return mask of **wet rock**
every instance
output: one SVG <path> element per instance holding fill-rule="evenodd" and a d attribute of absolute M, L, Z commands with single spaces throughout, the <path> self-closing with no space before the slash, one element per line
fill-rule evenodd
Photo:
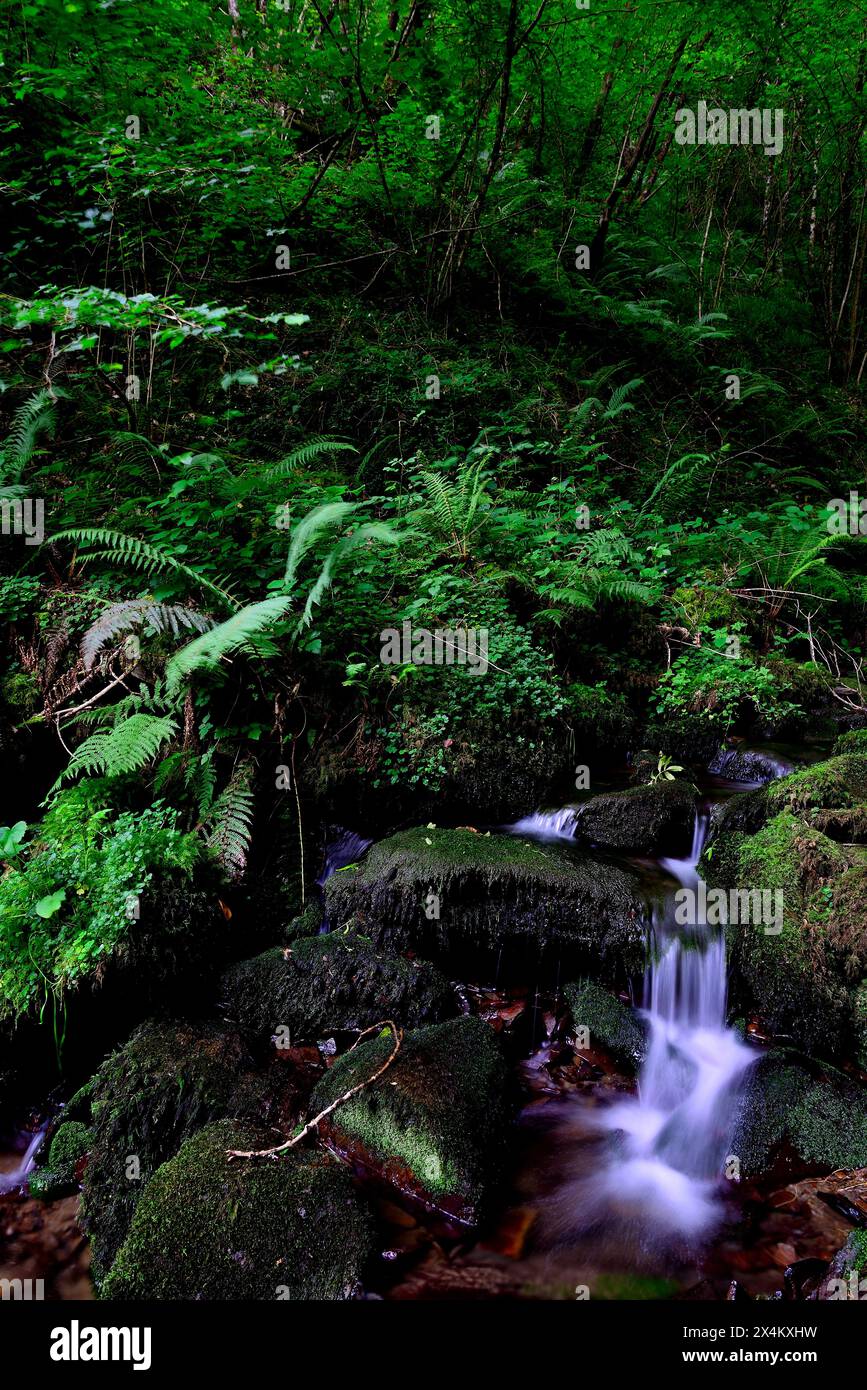
<path fill-rule="evenodd" d="M 708 764 L 708 772 L 736 782 L 765 784 L 791 772 L 791 764 L 772 753 L 753 749 L 721 748 Z"/>
<path fill-rule="evenodd" d="M 753 835 L 730 829 L 716 835 L 701 867 L 710 885 L 741 890 L 765 890 L 774 895 L 773 904 L 782 903 L 782 922 L 757 920 L 754 913 L 728 927 L 733 1006 L 757 1013 L 765 1032 L 788 1038 L 808 1051 L 828 1056 L 848 1056 L 859 1050 L 861 1034 L 857 1008 L 858 990 L 867 973 L 867 867 L 855 854 L 832 841 L 799 816 L 784 812 L 778 814 Z"/>
<path fill-rule="evenodd" d="M 831 1175 L 817 1193 L 820 1198 L 854 1225 L 867 1229 L 867 1167 L 853 1171 L 845 1171 Z"/>
<path fill-rule="evenodd" d="M 196 1026 L 182 1022 L 146 1022 L 124 1046 L 105 1060 L 87 1089 L 91 1113 L 92 1144 L 83 1182 L 82 1221 L 92 1240 L 95 1278 L 100 1281 L 125 1237 L 142 1192 L 151 1175 L 191 1135 L 213 1120 L 229 1117 L 288 1127 L 306 1098 L 293 1090 L 293 1071 L 274 1062 L 262 1072 L 253 1071 L 254 1059 L 238 1034 L 210 1024 Z"/>
<path fill-rule="evenodd" d="M 293 1152 L 276 1161 L 227 1159 L 228 1148 L 249 1150 L 273 1144 L 273 1136 L 258 1128 L 227 1120 L 209 1125 L 187 1141 L 151 1178 L 139 1203 L 127 1237 L 101 1290 L 103 1298 L 122 1300 L 335 1300 L 352 1296 L 372 1247 L 372 1225 L 343 1168 L 323 1152 Z"/>
<path fill-rule="evenodd" d="M 774 1049 L 764 1055 L 750 1071 L 745 1084 L 739 1120 L 731 1151 L 740 1158 L 743 1177 L 755 1176 L 769 1170 L 781 1153 L 791 1156 L 803 1167 L 860 1168 L 867 1165 L 867 1092 L 852 1079 L 829 1068 L 819 1068 L 797 1054 L 784 1049 Z"/>
<path fill-rule="evenodd" d="M 650 855 L 666 852 L 673 857 L 689 849 L 695 824 L 696 797 L 694 788 L 686 782 L 673 780 L 595 796 L 577 809 L 575 834 L 578 840 L 605 850 Z"/>
<path fill-rule="evenodd" d="M 535 978 L 556 977 L 558 968 L 586 970 L 621 979 L 643 967 L 647 910 L 638 874 L 625 866 L 504 835 L 481 835 L 469 829 L 449 830 L 422 828 L 402 832 L 374 846 L 362 864 L 334 876 L 326 886 L 327 915 L 335 928 L 353 919 L 356 927 L 380 947 L 418 950 L 423 956 L 448 963 L 451 975 L 498 974 L 501 981 L 520 979 L 529 969 Z"/>
<path fill-rule="evenodd" d="M 820 1301 L 838 1301 L 863 1300 L 867 1294 L 867 1231 L 857 1230 L 851 1234 L 832 1260 L 825 1278 L 813 1297 Z"/>
<path fill-rule="evenodd" d="M 59 1126 L 51 1142 L 46 1167 L 36 1169 L 29 1178 L 30 1194 L 43 1200 L 54 1200 L 78 1190 L 79 1184 L 93 1140 L 90 1129 L 79 1121 L 69 1120 Z"/>
<path fill-rule="evenodd" d="M 296 941 L 290 949 L 275 948 L 253 959 L 233 966 L 222 978 L 220 996 L 228 1016 L 263 1038 L 269 1038 L 281 1026 L 289 1029 L 291 1038 L 317 1039 L 335 1030 L 359 1030 L 388 1018 L 411 1027 L 440 1020 L 457 1012 L 457 1000 L 445 977 L 432 965 L 375 949 L 369 940 L 357 932 L 341 931 Z"/>
<path fill-rule="evenodd" d="M 477 1018 L 469 1016 L 407 1033 L 396 1059 L 376 1082 L 339 1106 L 319 1127 L 335 1147 L 359 1160 L 400 1189 L 417 1196 L 435 1208 L 463 1222 L 475 1222 L 502 1170 L 508 1114 L 506 1100 L 507 1071 L 493 1031 Z M 394 1045 L 390 1034 L 361 1045 L 339 1059 L 316 1088 L 310 1103 L 315 1114 L 371 1074 L 386 1061 Z"/>
<path fill-rule="evenodd" d="M 634 1070 L 638 1068 L 645 1054 L 646 1042 L 645 1031 L 635 1013 L 612 994 L 593 982 L 585 981 L 565 986 L 564 995 L 570 1010 L 573 1027 L 589 1027 L 591 1047 L 601 1046 Z"/>

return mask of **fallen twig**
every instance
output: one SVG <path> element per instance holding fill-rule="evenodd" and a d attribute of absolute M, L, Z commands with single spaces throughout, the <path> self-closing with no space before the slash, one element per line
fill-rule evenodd
<path fill-rule="evenodd" d="M 403 1039 L 403 1031 L 391 1020 L 385 1020 L 361 1031 L 349 1052 L 354 1051 L 364 1036 L 387 1027 L 391 1029 L 395 1040 L 394 1048 L 385 1062 L 369 1077 L 353 1086 L 306 1123 L 297 1135 L 274 1147 L 256 1151 L 227 1151 L 227 1157 L 231 1159 L 272 1158 L 296 1145 L 329 1114 L 347 1100 L 377 1080 L 388 1068 L 398 1055 Z"/>

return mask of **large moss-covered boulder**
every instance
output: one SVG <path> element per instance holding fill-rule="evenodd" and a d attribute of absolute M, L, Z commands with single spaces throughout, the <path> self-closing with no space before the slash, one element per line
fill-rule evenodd
<path fill-rule="evenodd" d="M 277 947 L 231 968 L 222 979 L 220 996 L 227 1014 L 233 1019 L 264 1038 L 274 1034 L 279 1027 L 288 1028 L 291 1039 L 316 1039 L 337 1030 L 359 1030 L 387 1018 L 412 1027 L 441 1019 L 457 1012 L 457 1000 L 444 975 L 428 963 L 377 950 L 369 940 L 354 931 L 341 931 L 296 941 L 290 949 Z"/>
<path fill-rule="evenodd" d="M 293 1071 L 276 1058 L 268 1069 L 253 1071 L 254 1061 L 238 1034 L 210 1025 L 150 1021 L 139 1028 L 124 1046 L 105 1060 L 88 1087 L 92 1140 L 83 1186 L 82 1219 L 92 1243 L 94 1272 L 97 1282 L 108 1269 L 126 1233 L 144 1187 L 155 1170 L 178 1150 L 185 1139 L 213 1120 L 230 1116 L 283 1126 L 290 1124 L 306 1097 L 293 1093 Z"/>
<path fill-rule="evenodd" d="M 46 1165 L 35 1170 L 29 1177 L 30 1194 L 44 1200 L 52 1200 L 77 1190 L 92 1143 L 92 1134 L 88 1127 L 79 1121 L 69 1120 L 59 1126 L 51 1141 Z"/>
<path fill-rule="evenodd" d="M 787 1158 L 806 1168 L 839 1169 L 859 1168 L 867 1165 L 867 1089 L 844 1074 L 831 1069 L 821 1069 L 805 1057 L 784 1049 L 773 1049 L 761 1057 L 747 1075 L 732 1150 L 740 1158 L 743 1176 L 761 1175 L 779 1158 Z"/>
<path fill-rule="evenodd" d="M 802 769 L 781 780 L 768 789 L 767 806 L 770 815 L 784 811 L 793 812 L 831 838 L 846 843 L 867 843 L 867 753 L 856 749 L 845 751 L 827 760 Z"/>
<path fill-rule="evenodd" d="M 782 923 L 743 921 L 728 926 L 732 998 L 739 1009 L 756 1012 L 769 1032 L 789 1038 L 808 1051 L 830 1056 L 852 1054 L 858 1047 L 857 994 L 867 971 L 867 865 L 794 814 L 781 812 L 753 835 L 731 830 L 714 839 L 703 869 L 711 885 L 744 890 L 765 890 L 782 895 Z"/>
<path fill-rule="evenodd" d="M 651 785 L 634 787 L 623 791 L 600 794 L 585 802 L 576 813 L 576 839 L 599 848 L 622 852 L 650 855 L 666 852 L 672 855 L 688 849 L 691 842 L 696 816 L 696 800 L 694 788 L 683 780 L 664 780 Z"/>
<path fill-rule="evenodd" d="M 632 1070 L 637 1069 L 643 1059 L 646 1048 L 645 1030 L 634 1012 L 611 993 L 591 980 L 568 984 L 564 990 L 564 997 L 569 1008 L 573 1027 L 589 1029 L 591 1047 L 601 1046 Z"/>
<path fill-rule="evenodd" d="M 380 947 L 416 950 L 424 956 L 447 962 L 451 973 L 497 975 L 501 981 L 531 972 L 534 980 L 571 968 L 620 978 L 643 968 L 647 910 L 638 874 L 625 865 L 504 835 L 483 835 L 467 829 L 449 830 L 422 828 L 402 832 L 374 845 L 362 863 L 336 875 L 326 884 L 327 914 L 335 928 L 351 920 Z"/>
<path fill-rule="evenodd" d="M 506 1094 L 507 1072 L 494 1032 L 477 1017 L 468 1016 L 406 1033 L 397 1057 L 380 1078 L 340 1105 L 320 1126 L 320 1130 L 339 1151 L 350 1154 L 403 1190 L 462 1221 L 475 1222 L 502 1170 L 508 1116 Z M 389 1032 L 340 1057 L 316 1088 L 311 1101 L 312 1112 L 317 1113 L 384 1065 L 394 1045 Z"/>
<path fill-rule="evenodd" d="M 208 1126 L 184 1143 L 176 1155 L 161 1166 L 149 1182 L 140 1201 L 128 1235 L 100 1292 L 104 1298 L 122 1300 L 335 1300 L 353 1295 L 372 1247 L 372 1226 L 343 1168 L 322 1151 L 289 1153 L 279 1160 L 229 1160 L 228 1149 L 250 1150 L 274 1144 L 274 1137 L 255 1127 L 223 1120 Z"/>

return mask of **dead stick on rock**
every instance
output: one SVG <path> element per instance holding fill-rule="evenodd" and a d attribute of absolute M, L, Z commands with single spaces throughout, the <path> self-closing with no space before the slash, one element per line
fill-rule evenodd
<path fill-rule="evenodd" d="M 391 1020 L 385 1020 L 361 1031 L 349 1052 L 353 1051 L 365 1036 L 387 1027 L 391 1029 L 394 1039 L 394 1048 L 385 1062 L 368 1078 L 350 1088 L 307 1123 L 298 1134 L 278 1146 L 256 1151 L 227 1151 L 227 1157 L 231 1159 L 272 1158 L 296 1145 L 328 1115 L 350 1098 L 376 1081 L 388 1068 L 398 1055 L 403 1039 L 403 1031 Z"/>

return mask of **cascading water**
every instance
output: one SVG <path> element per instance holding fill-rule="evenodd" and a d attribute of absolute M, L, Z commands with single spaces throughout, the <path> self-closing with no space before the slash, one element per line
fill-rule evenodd
<path fill-rule="evenodd" d="M 607 1198 L 622 1215 L 637 1213 L 658 1230 L 692 1237 L 712 1223 L 717 1213 L 715 1191 L 729 1153 L 742 1077 L 755 1056 L 725 1024 L 726 996 L 726 951 L 721 929 L 702 922 L 686 929 L 675 924 L 675 893 L 669 893 L 655 915 L 653 953 L 645 975 L 644 996 L 648 1043 L 636 1098 L 609 1108 L 599 1116 L 602 1126 L 623 1136 L 603 1181 Z M 705 808 L 697 816 L 691 852 L 687 860 L 662 859 L 661 866 L 684 889 L 694 892 L 698 904 L 698 867 L 710 820 Z"/>
<path fill-rule="evenodd" d="M 35 1166 L 36 1156 L 43 1142 L 48 1127 L 45 1123 L 34 1133 L 22 1158 L 20 1163 L 12 1172 L 0 1172 L 0 1194 L 13 1191 L 22 1186 Z"/>

